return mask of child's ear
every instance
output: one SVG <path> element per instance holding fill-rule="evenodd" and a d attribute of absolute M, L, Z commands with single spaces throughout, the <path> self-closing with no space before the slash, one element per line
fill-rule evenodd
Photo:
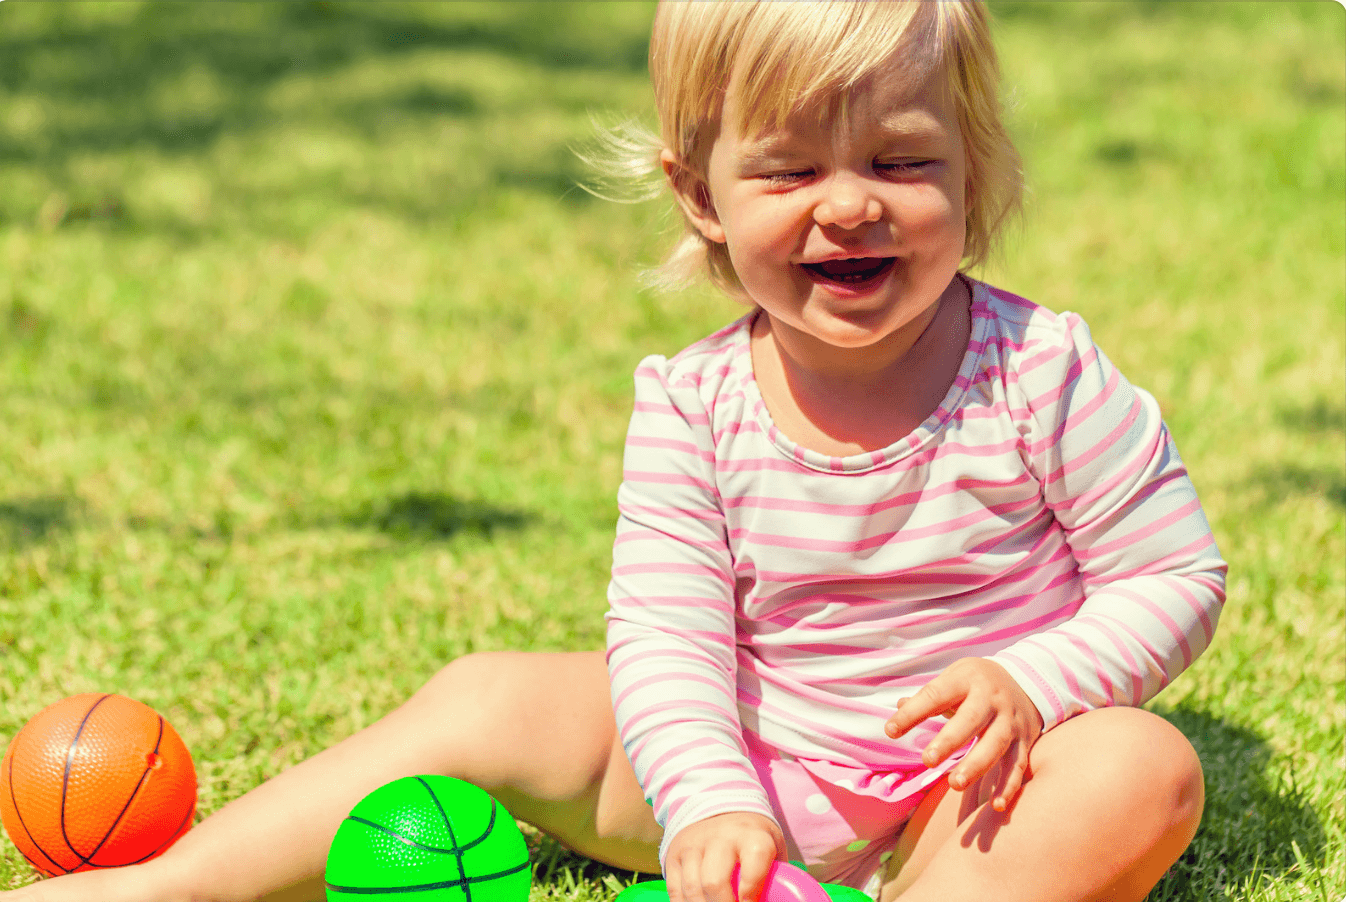
<path fill-rule="evenodd" d="M 664 149 L 660 156 L 661 164 L 676 200 L 682 210 L 701 234 L 710 241 L 723 244 L 727 240 L 714 205 L 708 185 L 704 179 L 676 157 L 670 149 Z"/>

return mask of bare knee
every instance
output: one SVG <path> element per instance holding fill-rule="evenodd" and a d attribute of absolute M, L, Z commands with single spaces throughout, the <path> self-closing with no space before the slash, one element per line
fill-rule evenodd
<path fill-rule="evenodd" d="M 1169 832 L 1181 835 L 1183 849 L 1191 841 L 1200 822 L 1204 807 L 1204 774 L 1198 755 L 1189 740 L 1175 727 L 1163 719 L 1143 711 L 1134 712 L 1150 725 L 1144 736 L 1147 751 L 1146 768 L 1152 779 L 1149 795 L 1162 811 L 1168 811 L 1170 815 Z"/>
<path fill-rule="evenodd" d="M 522 733 L 532 724 L 536 710 L 548 696 L 548 687 L 538 682 L 546 680 L 546 668 L 536 659 L 557 657 L 516 652 L 484 652 L 464 655 L 445 665 L 423 685 L 407 704 L 430 724 L 436 724 L 447 734 L 489 745 L 496 740 L 506 742 Z"/>
<path fill-rule="evenodd" d="M 614 728 L 606 674 L 601 655 L 493 652 L 472 654 L 454 660 L 434 675 L 407 705 L 423 720 L 432 724 L 446 750 L 447 771 L 486 788 L 521 792 L 540 799 L 566 799 L 592 792 L 605 771 Z"/>
<path fill-rule="evenodd" d="M 505 652 L 467 655 L 442 668 L 413 699 L 419 717 L 445 723 L 445 773 L 468 780 L 492 793 L 516 817 L 529 822 L 582 853 L 619 866 L 644 870 L 657 869 L 660 833 L 617 739 L 606 669 L 601 653 L 538 654 Z"/>
<path fill-rule="evenodd" d="M 1108 708 L 1080 716 L 1078 727 L 1088 726 L 1094 733 L 1088 746 L 1092 749 L 1089 767 L 1095 770 L 1098 791 L 1115 799 L 1128 814 L 1128 820 L 1135 828 L 1148 822 L 1154 831 L 1156 842 L 1176 845 L 1175 858 L 1194 836 L 1204 808 L 1204 779 L 1200 760 L 1190 742 L 1177 728 L 1154 714 L 1136 708 Z"/>
<path fill-rule="evenodd" d="M 519 653 L 507 652 L 483 652 L 464 655 L 448 663 L 426 682 L 417 695 L 433 695 L 438 701 L 444 693 L 450 693 L 473 699 L 483 698 L 510 683 L 499 678 L 509 675 L 511 663 L 519 657 Z"/>

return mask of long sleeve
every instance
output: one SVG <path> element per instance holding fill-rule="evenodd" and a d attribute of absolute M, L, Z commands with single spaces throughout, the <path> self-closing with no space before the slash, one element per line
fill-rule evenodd
<path fill-rule="evenodd" d="M 664 847 L 686 824 L 725 811 L 753 811 L 772 818 L 771 807 L 747 757 L 735 701 L 735 636 L 734 581 L 724 520 L 714 486 L 709 422 L 692 389 L 680 392 L 681 407 L 670 396 L 662 357 L 645 360 L 636 372 L 636 401 L 626 447 L 608 620 L 608 659 L 615 713 L 625 749 L 659 821 L 665 828 Z"/>
<path fill-rule="evenodd" d="M 1028 412 L 1025 440 L 1028 465 L 1055 520 L 1061 525 L 1080 574 L 1084 600 L 1070 619 L 1046 631 L 1032 634 L 994 655 L 1033 697 L 1048 728 L 1078 713 L 1106 705 L 1141 705 L 1183 671 L 1210 644 L 1224 597 L 1225 564 L 1219 554 L 1191 482 L 1151 395 L 1133 387 L 1095 346 L 1084 323 L 1072 314 L 1060 318 L 1070 340 L 1054 346 L 1026 347 L 1018 371 L 1018 391 Z"/>

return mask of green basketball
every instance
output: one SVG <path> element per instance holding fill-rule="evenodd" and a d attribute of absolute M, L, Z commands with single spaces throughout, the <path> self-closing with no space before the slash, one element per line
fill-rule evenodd
<path fill-rule="evenodd" d="M 512 816 L 486 792 L 464 781 L 436 775 L 401 778 L 379 788 L 359 802 L 339 827 L 330 848 L 325 873 L 328 902 L 345 902 L 386 894 L 403 902 L 528 902 L 531 876 L 526 843 Z"/>
<path fill-rule="evenodd" d="M 858 889 L 838 884 L 822 883 L 822 887 L 832 902 L 873 902 L 868 894 Z"/>

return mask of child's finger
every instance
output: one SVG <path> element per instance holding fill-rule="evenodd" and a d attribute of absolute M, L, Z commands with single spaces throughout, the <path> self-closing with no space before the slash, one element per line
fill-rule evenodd
<path fill-rule="evenodd" d="M 897 738 L 930 717 L 958 710 L 966 695 L 966 686 L 957 680 L 942 675 L 932 680 L 912 696 L 899 702 L 897 709 L 884 726 L 887 734 L 890 738 Z"/>
<path fill-rule="evenodd" d="M 770 867 L 777 857 L 777 850 L 773 844 L 745 842 L 741 848 L 736 882 L 738 902 L 757 902 L 763 890 Z"/>
<path fill-rule="evenodd" d="M 712 851 L 703 847 L 693 847 L 682 854 L 670 856 L 666 864 L 665 875 L 670 902 L 733 902 L 731 894 L 722 895 L 719 899 L 711 898 L 715 895 L 713 889 L 714 880 L 711 875 L 715 868 Z M 727 887 L 728 871 L 726 867 L 725 882 Z"/>
<path fill-rule="evenodd" d="M 718 846 L 713 852 L 709 852 L 701 864 L 701 880 L 707 902 L 733 902 L 742 897 L 735 888 L 741 878 L 740 873 L 742 867 L 743 845 L 742 840 Z"/>
<path fill-rule="evenodd" d="M 684 861 L 680 875 L 680 887 L 682 892 L 683 902 L 735 902 L 730 880 L 732 861 L 729 857 L 718 853 L 718 850 L 710 849 L 698 860 Z"/>
<path fill-rule="evenodd" d="M 1005 755 L 1005 765 L 1002 769 L 999 789 L 992 801 L 993 810 L 1004 812 L 1014 803 L 1029 773 L 1029 757 L 1027 753 L 1027 744 L 1021 739 L 1014 739 Z"/>
<path fill-rule="evenodd" d="M 704 902 L 700 888 L 699 869 L 695 862 L 690 861 L 684 864 L 675 865 L 671 862 L 665 870 L 665 879 L 670 902 Z"/>
<path fill-rule="evenodd" d="M 1012 728 L 1006 723 L 1004 718 L 996 718 L 994 722 L 981 733 L 977 743 L 959 763 L 950 772 L 948 780 L 951 787 L 960 791 L 982 779 L 1003 757 L 1015 740 Z"/>
<path fill-rule="evenodd" d="M 955 714 L 939 731 L 926 747 L 922 754 L 922 760 L 926 767 L 936 766 L 974 737 L 981 735 L 992 721 L 995 714 L 994 710 L 984 703 L 969 699 L 964 701 Z M 979 742 L 974 752 L 981 748 Z"/>

